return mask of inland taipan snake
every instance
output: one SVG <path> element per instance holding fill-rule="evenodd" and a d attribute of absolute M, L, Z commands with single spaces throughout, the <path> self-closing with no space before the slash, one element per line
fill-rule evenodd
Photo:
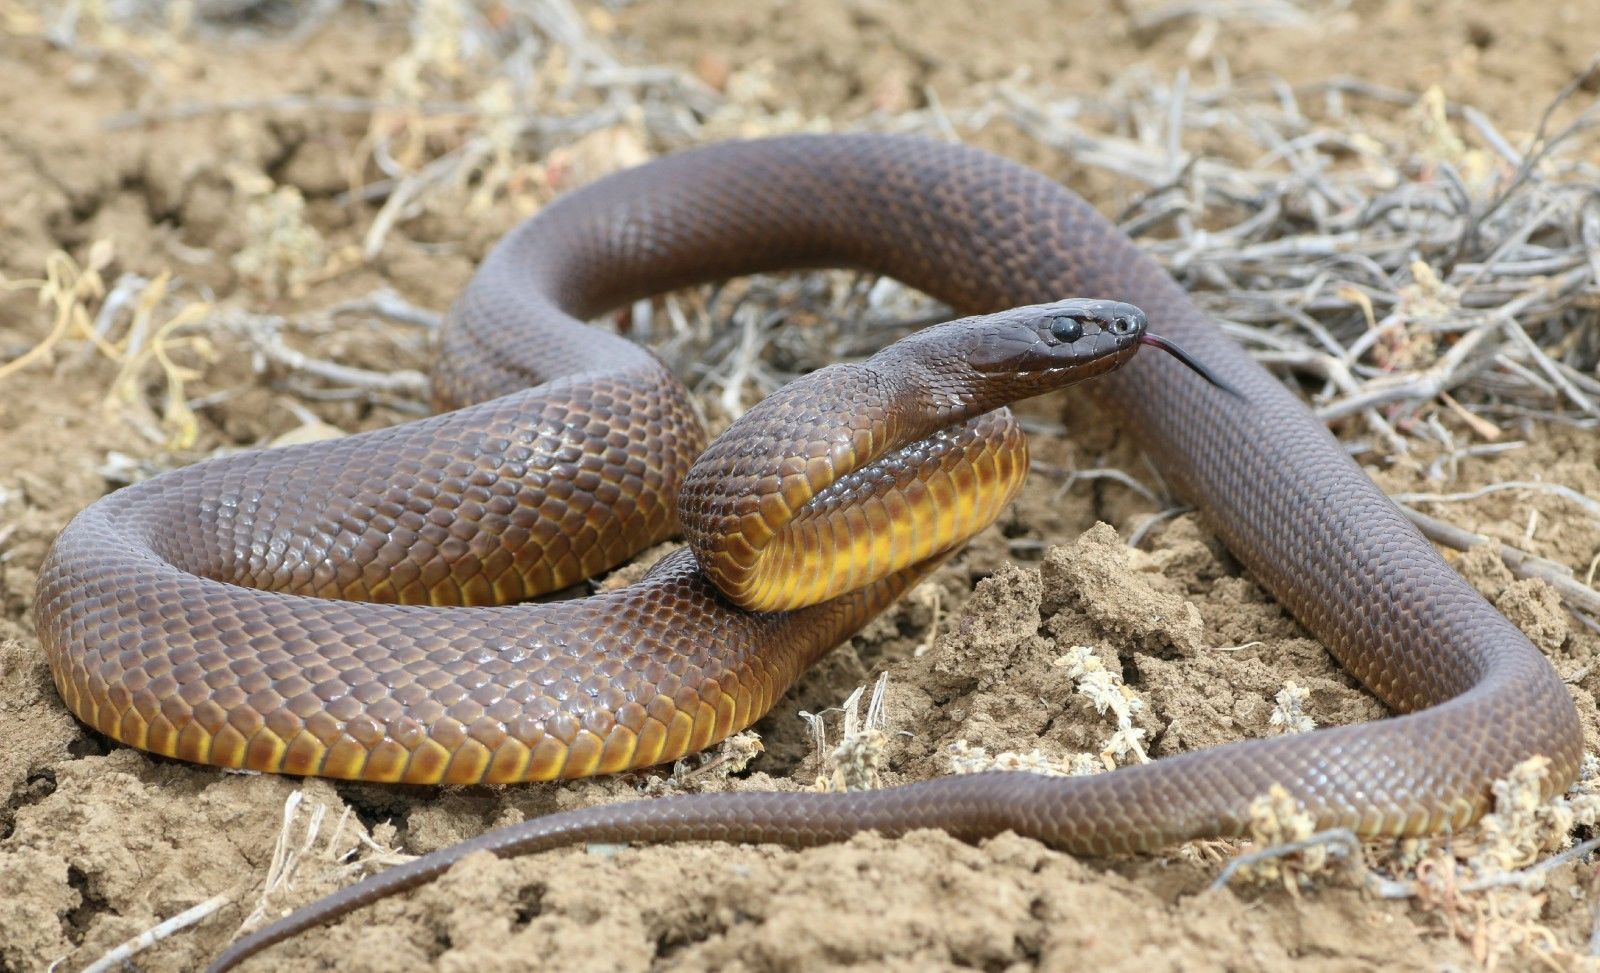
<path fill-rule="evenodd" d="M 1255 577 L 1400 717 L 1243 743 L 1087 778 L 989 772 L 866 793 L 694 795 L 568 812 L 514 826 L 376 877 L 234 946 L 227 963 L 299 927 L 427 879 L 468 849 L 510 854 L 584 840 L 832 841 L 869 828 L 892 834 L 929 826 L 974 839 L 1010 829 L 1079 854 L 1146 850 L 1192 837 L 1241 834 L 1251 800 L 1280 784 L 1323 826 L 1399 836 L 1464 825 L 1486 810 L 1492 781 L 1532 754 L 1550 758 L 1549 790 L 1575 778 L 1582 746 L 1576 710 L 1559 677 L 1526 638 L 1446 565 L 1295 397 L 1224 336 L 1169 276 L 1083 201 L 1038 173 L 967 147 L 868 135 L 782 138 L 690 150 L 602 180 L 553 204 L 505 238 L 454 305 L 435 376 L 438 403 L 457 410 L 372 434 L 209 461 L 117 492 L 85 510 L 59 537 L 40 576 L 35 616 L 60 693 L 80 719 L 122 742 L 184 759 L 267 771 L 431 783 L 550 779 L 650 765 L 689 753 L 755 721 L 808 665 L 893 600 L 971 527 L 993 518 L 1019 482 L 1027 459 L 1012 419 L 994 407 L 1064 383 L 1048 361 L 1055 338 L 1094 350 L 1095 419 L 1121 422 Z M 935 326 L 861 365 L 835 366 L 768 399 L 760 420 L 718 440 L 691 474 L 704 437 L 687 393 L 647 351 L 581 322 L 625 302 L 687 284 L 754 272 L 827 265 L 889 274 L 973 315 L 1076 297 L 1126 300 L 1240 396 L 1213 389 L 1168 355 L 1133 355 L 1130 317 L 1080 302 L 998 316 L 977 329 L 1033 328 L 1034 343 Z M 575 602 L 502 605 L 578 582 L 679 531 L 679 491 L 688 550 L 669 556 L 636 586 Z M 887 443 L 901 452 L 845 476 Z"/>

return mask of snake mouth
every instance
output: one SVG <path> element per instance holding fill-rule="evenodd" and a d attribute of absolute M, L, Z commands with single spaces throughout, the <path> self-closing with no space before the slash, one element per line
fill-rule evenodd
<path fill-rule="evenodd" d="M 1139 339 L 1139 343 L 1158 348 L 1170 355 L 1213 386 L 1241 400 L 1245 400 L 1245 394 L 1226 382 L 1175 343 L 1170 340 L 1146 331 Z"/>

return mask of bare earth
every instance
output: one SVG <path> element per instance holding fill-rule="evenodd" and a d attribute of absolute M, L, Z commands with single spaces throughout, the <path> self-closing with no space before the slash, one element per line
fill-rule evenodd
<path fill-rule="evenodd" d="M 168 381 L 154 360 L 108 408 L 120 365 L 74 334 L 44 359 L 0 379 L 0 971 L 80 968 L 154 924 L 221 893 L 229 899 L 208 918 L 137 955 L 140 970 L 194 970 L 235 936 L 260 899 L 291 794 L 305 792 L 289 833 L 296 851 L 315 805 L 328 809 L 297 870 L 265 900 L 270 917 L 356 878 L 333 862 L 369 830 L 377 844 L 410 855 L 549 811 L 669 789 L 808 787 L 821 772 L 803 712 L 820 713 L 888 671 L 886 784 L 951 773 L 953 748 L 1053 762 L 1101 750 L 1116 721 L 1095 709 L 1058 662 L 1074 646 L 1093 646 L 1145 704 L 1134 720 L 1152 757 L 1280 732 L 1268 719 L 1286 682 L 1310 689 L 1304 711 L 1320 725 L 1378 719 L 1385 712 L 1239 570 L 1192 513 L 1167 521 L 1133 550 L 1123 541 L 1158 506 L 1111 479 L 1063 485 L 1066 470 L 1113 466 L 1153 483 L 1136 449 L 1072 398 L 1031 403 L 1036 467 L 1018 507 L 904 604 L 821 664 L 756 727 L 765 749 L 744 772 L 664 782 L 649 774 L 562 785 L 426 790 L 227 774 L 148 756 L 83 730 L 57 699 L 28 612 L 48 542 L 74 513 L 125 478 L 311 429 L 353 432 L 414 417 L 416 383 L 342 400 L 314 397 L 280 361 L 263 368 L 235 332 L 189 330 L 174 348 L 194 424 L 163 403 Z M 1562 865 L 1539 893 L 1507 890 L 1456 902 L 1382 901 L 1333 875 L 1302 891 L 1281 883 L 1206 891 L 1231 846 L 1197 846 L 1147 860 L 1084 862 L 1008 835 L 974 847 L 925 833 L 796 852 L 767 847 L 579 848 L 516 861 L 471 858 L 438 883 L 277 947 L 249 969 L 449 970 L 1220 969 L 1575 969 L 1586 963 L 1597 898 L 1593 865 Z M 558 148 L 484 199 L 401 214 L 371 260 L 360 253 L 383 201 L 341 195 L 386 177 L 370 162 L 373 108 L 279 106 L 105 128 L 119 112 L 291 94 L 379 97 L 388 71 L 415 45 L 406 11 L 351 5 L 297 37 L 295 4 L 263 4 L 256 20 L 80 27 L 74 47 L 50 45 L 25 6 L 0 1 L 0 274 L 13 283 L 40 278 L 57 250 L 89 265 L 97 241 L 111 241 L 102 277 L 175 275 L 151 332 L 187 302 L 303 320 L 287 341 L 315 358 L 388 373 L 428 366 L 425 332 L 358 313 L 328 319 L 324 310 L 390 286 L 415 306 L 443 311 L 492 241 L 553 193 L 662 148 L 627 135 L 629 121 Z M 1239 77 L 1268 72 L 1297 85 L 1345 75 L 1415 93 L 1433 85 L 1519 134 L 1600 47 L 1600 5 L 1427 1 L 1314 4 L 1310 23 L 1143 18 L 1161 5 L 1088 2 L 648 0 L 579 10 L 587 31 L 625 64 L 673 66 L 793 127 L 841 126 L 938 104 L 960 106 L 973 86 L 1010 78 L 1019 86 L 1096 92 L 1136 68 L 1209 77 L 1221 60 Z M 1600 497 L 1594 432 L 1528 422 L 1521 450 L 1466 459 L 1446 486 L 1423 478 L 1435 452 L 1369 467 L 1389 491 L 1450 490 L 1536 477 Z M 1571 684 L 1595 751 L 1599 643 L 1540 581 L 1514 581 L 1495 559 L 1475 554 L 1456 563 L 1544 649 Z M 1600 518 L 1556 494 L 1508 490 L 1432 512 L 1585 573 L 1600 550 Z M 240 260 L 259 238 L 245 213 L 276 186 L 297 188 L 321 246 L 312 272 L 262 277 Z M 1118 213 L 1140 188 L 1089 173 L 1000 122 L 962 136 L 1045 169 Z M 0 363 L 15 359 L 50 334 L 56 307 L 19 284 L 0 297 Z M 400 166 L 412 171 L 459 142 L 460 114 L 411 119 Z M 555 87 L 540 110 L 558 118 L 594 106 Z M 716 138 L 747 129 L 736 117 L 709 128 Z"/>

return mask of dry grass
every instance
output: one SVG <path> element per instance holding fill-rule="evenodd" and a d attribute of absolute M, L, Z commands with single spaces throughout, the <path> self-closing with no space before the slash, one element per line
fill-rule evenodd
<path fill-rule="evenodd" d="M 346 807 L 331 832 L 323 831 L 328 807 L 320 802 L 306 807 L 304 791 L 294 791 L 285 802 L 280 829 L 264 884 L 256 893 L 251 910 L 238 931 L 247 932 L 278 916 L 286 896 L 308 872 L 313 881 L 339 887 L 368 873 L 409 861 L 413 856 L 401 854 L 386 844 L 396 836 L 393 825 L 379 825 L 376 836 L 367 832 Z M 213 896 L 133 936 L 83 969 L 83 973 L 101 973 L 126 968 L 135 954 L 207 918 L 241 897 L 240 892 L 224 892 Z"/>
<path fill-rule="evenodd" d="M 829 745 L 826 714 L 799 713 L 812 730 L 814 757 L 818 770 L 812 789 L 827 792 L 838 792 L 876 789 L 881 783 L 881 775 L 887 763 L 887 751 L 890 739 L 890 722 L 886 707 L 888 674 L 883 672 L 875 682 L 864 716 L 860 707 L 867 687 L 858 687 L 840 706 L 840 739 L 836 745 Z"/>

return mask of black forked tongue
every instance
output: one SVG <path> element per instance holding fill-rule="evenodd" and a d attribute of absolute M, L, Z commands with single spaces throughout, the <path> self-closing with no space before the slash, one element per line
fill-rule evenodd
<path fill-rule="evenodd" d="M 1140 343 L 1156 347 L 1168 353 L 1213 386 L 1242 400 L 1246 397 L 1238 390 L 1224 381 L 1176 344 L 1165 338 L 1147 332 L 1140 337 Z"/>

